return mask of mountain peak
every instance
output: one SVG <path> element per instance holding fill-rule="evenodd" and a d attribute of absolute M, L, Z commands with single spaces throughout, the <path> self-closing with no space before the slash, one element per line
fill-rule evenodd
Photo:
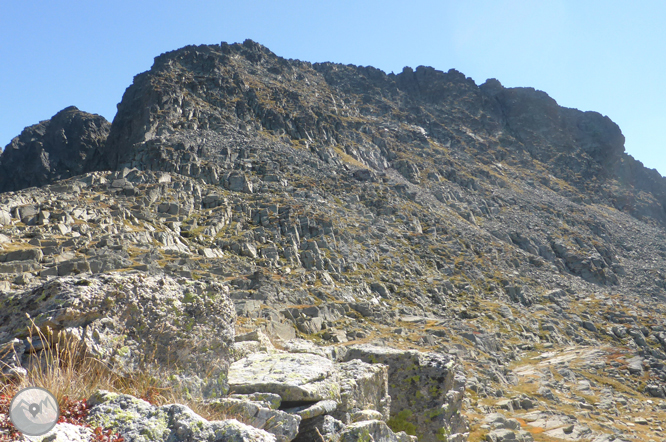
<path fill-rule="evenodd" d="M 9 191 L 48 184 L 54 181 L 78 175 L 88 170 L 92 157 L 100 154 L 111 125 L 101 116 L 80 111 L 76 106 L 70 106 L 55 114 L 52 118 L 26 128 L 8 144 L 0 155 L 0 191 Z"/>

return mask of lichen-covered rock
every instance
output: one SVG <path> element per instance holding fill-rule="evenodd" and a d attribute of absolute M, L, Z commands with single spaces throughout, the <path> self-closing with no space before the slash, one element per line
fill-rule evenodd
<path fill-rule="evenodd" d="M 384 416 L 379 412 L 374 410 L 360 410 L 362 411 L 355 412 L 351 414 L 351 422 L 358 422 L 370 420 L 385 420 Z"/>
<path fill-rule="evenodd" d="M 370 363 L 378 363 L 388 365 L 388 392 L 392 399 L 389 425 L 395 430 L 403 430 L 410 434 L 418 436 L 419 440 L 425 442 L 438 442 L 452 435 L 467 432 L 467 424 L 461 412 L 465 380 L 463 376 L 456 373 L 457 368 L 454 360 L 447 355 L 435 353 L 423 353 L 370 345 L 349 346 L 345 359 L 349 360 L 358 359 Z"/>
<path fill-rule="evenodd" d="M 227 287 L 218 283 L 150 276 L 139 274 L 122 275 L 107 274 L 84 277 L 64 277 L 44 284 L 35 289 L 13 296 L 0 295 L 0 335 L 7 342 L 14 338 L 26 339 L 30 323 L 26 316 L 27 312 L 38 327 L 53 340 L 66 336 L 81 343 L 88 352 L 122 374 L 157 365 L 163 378 L 168 378 L 192 394 L 200 394 L 207 397 L 218 397 L 227 393 L 227 375 L 230 347 L 233 341 L 234 309 L 229 299 Z M 23 359 L 27 358 L 29 348 L 24 348 Z M 50 335 L 47 328 L 54 332 Z"/>
<path fill-rule="evenodd" d="M 232 364 L 229 369 L 229 385 L 232 391 L 239 393 L 269 392 L 281 395 L 283 403 L 292 401 L 313 402 L 327 399 L 340 400 L 340 389 L 334 365 L 331 360 L 311 354 L 291 354 L 287 353 L 265 354 L 260 353 L 251 355 Z"/>
<path fill-rule="evenodd" d="M 86 442 L 90 441 L 93 435 L 93 432 L 91 428 L 78 425 L 74 425 L 69 423 L 58 423 L 52 430 L 45 434 L 40 436 L 24 436 L 25 439 L 34 442 Z"/>
<path fill-rule="evenodd" d="M 176 442 L 205 442 L 222 441 L 245 442 L 276 442 L 276 437 L 265 431 L 239 422 L 233 419 L 229 420 L 209 422 L 184 405 L 173 404 L 156 407 L 132 396 L 101 391 L 94 394 L 88 401 L 90 408 L 88 419 L 90 425 L 110 429 L 120 434 L 126 442 L 147 442 L 151 441 Z"/>
<path fill-rule="evenodd" d="M 292 414 L 282 411 L 267 408 L 258 403 L 246 400 L 231 398 L 223 398 L 210 403 L 212 407 L 230 417 L 232 417 L 256 428 L 262 429 L 274 435 L 278 442 L 287 442 L 293 440 L 298 433 L 301 417 L 297 414 Z"/>
<path fill-rule="evenodd" d="M 270 353 L 275 351 L 275 348 L 269 338 L 264 333 L 259 330 L 255 330 L 255 331 L 241 335 L 235 336 L 235 341 L 233 345 L 232 355 L 235 362 L 253 353 L 264 352 Z"/>
<path fill-rule="evenodd" d="M 381 364 L 372 364 L 356 359 L 350 361 L 337 364 L 336 368 L 339 373 L 341 392 L 341 404 L 335 416 L 348 423 L 350 418 L 345 414 L 360 410 L 375 410 L 382 414 L 384 420 L 388 420 L 390 416 L 391 397 L 388 392 L 388 366 Z"/>
<path fill-rule="evenodd" d="M 308 404 L 292 408 L 287 409 L 288 412 L 300 416 L 303 420 L 310 419 L 326 414 L 330 414 L 335 411 L 338 406 L 337 402 L 333 400 L 325 400 L 317 402 L 312 405 Z"/>
<path fill-rule="evenodd" d="M 282 399 L 279 395 L 272 393 L 254 393 L 250 394 L 232 394 L 228 397 L 235 399 L 239 399 L 254 402 L 271 409 L 276 410 L 280 407 Z"/>
<path fill-rule="evenodd" d="M 315 441 L 320 442 L 323 437 L 324 442 L 337 442 L 339 439 L 339 433 L 345 429 L 345 424 L 329 415 L 322 415 L 315 418 L 303 420 L 299 428 L 299 434 L 293 442 L 308 442 Z"/>

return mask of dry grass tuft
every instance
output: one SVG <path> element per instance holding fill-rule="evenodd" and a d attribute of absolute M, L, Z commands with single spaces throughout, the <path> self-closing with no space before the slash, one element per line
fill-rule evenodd
<path fill-rule="evenodd" d="M 209 420 L 222 420 L 230 418 L 199 399 L 183 396 L 178 389 L 171 387 L 162 380 L 168 377 L 157 367 L 149 367 L 142 371 L 123 376 L 114 372 L 103 362 L 88 353 L 78 338 L 62 332 L 58 333 L 47 327 L 43 332 L 31 321 L 27 340 L 30 344 L 30 359 L 24 375 L 0 378 L 0 395 L 4 397 L 12 397 L 21 389 L 34 386 L 48 389 L 57 399 L 61 410 L 66 408 L 73 401 L 86 401 L 95 391 L 104 390 L 135 396 L 158 406 L 171 403 L 177 403 L 187 405 L 196 413 Z"/>

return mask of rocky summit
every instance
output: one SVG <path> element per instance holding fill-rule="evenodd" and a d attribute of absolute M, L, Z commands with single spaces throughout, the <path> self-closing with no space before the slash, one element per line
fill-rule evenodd
<path fill-rule="evenodd" d="M 136 76 L 122 98 L 113 123 L 71 107 L 23 131 L 0 154 L 0 356 L 5 379 L 24 376 L 30 358 L 54 344 L 28 336 L 32 326 L 76 341 L 117 373 L 159 368 L 165 382 L 221 411 L 228 419 L 208 421 L 183 404 L 157 405 L 120 392 L 99 391 L 89 399 L 89 421 L 130 441 L 596 441 L 662 441 L 666 418 L 666 179 L 625 153 L 622 130 L 606 116 L 561 107 L 545 93 L 531 88 L 506 88 L 493 78 L 480 86 L 460 72 L 421 67 L 389 75 L 376 68 L 283 59 L 249 39 L 241 44 L 190 46 L 157 56 L 152 69 Z M 89 440 L 93 431 L 62 423 L 45 440 Z"/>

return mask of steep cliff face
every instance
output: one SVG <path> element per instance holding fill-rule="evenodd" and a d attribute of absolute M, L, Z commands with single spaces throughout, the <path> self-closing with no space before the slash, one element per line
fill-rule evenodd
<path fill-rule="evenodd" d="M 110 124 L 101 116 L 82 112 L 72 106 L 59 112 L 50 119 L 28 127 L 8 144 L 0 156 L 0 192 L 12 191 L 35 186 L 39 186 L 81 174 L 88 169 L 90 160 L 102 147 L 110 129 Z"/>

